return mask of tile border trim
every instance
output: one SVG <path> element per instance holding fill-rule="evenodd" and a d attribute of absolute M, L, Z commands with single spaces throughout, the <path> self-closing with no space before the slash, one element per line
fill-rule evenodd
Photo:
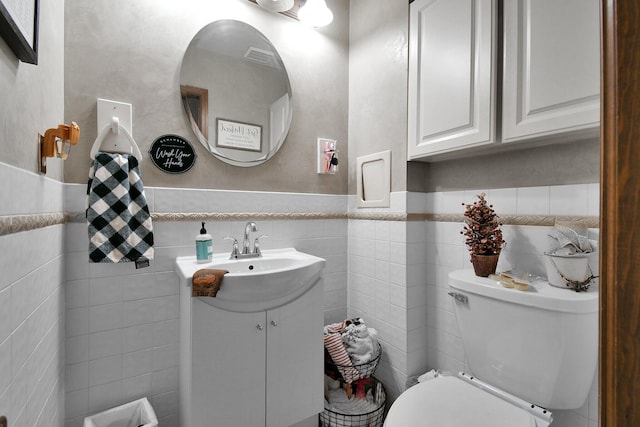
<path fill-rule="evenodd" d="M 175 213 L 152 213 L 152 220 L 160 222 L 218 221 L 269 220 L 328 220 L 339 219 L 407 222 L 411 221 L 464 222 L 464 215 L 458 214 L 410 213 L 388 212 L 307 212 L 270 212 L 190 213 Z M 85 212 L 57 212 L 37 214 L 0 216 L 0 236 L 68 223 L 81 223 L 86 221 Z M 542 226 L 553 226 L 557 220 L 568 221 L 584 221 L 589 228 L 599 228 L 599 216 L 537 215 L 505 215 L 499 217 L 500 222 L 505 225 Z"/>
<path fill-rule="evenodd" d="M 0 216 L 0 236 L 38 229 L 56 225 L 61 225 L 69 222 L 69 215 L 64 212 L 58 212 L 54 213 L 31 214 L 21 215 Z"/>

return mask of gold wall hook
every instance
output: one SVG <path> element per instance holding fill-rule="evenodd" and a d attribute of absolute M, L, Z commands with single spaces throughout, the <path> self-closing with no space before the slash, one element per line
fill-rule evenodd
<path fill-rule="evenodd" d="M 66 159 L 71 145 L 77 145 L 80 135 L 80 129 L 76 122 L 71 122 L 71 125 L 61 124 L 56 128 L 51 128 L 46 130 L 44 136 L 39 135 L 39 155 L 40 173 L 46 173 L 46 158 L 55 156 L 59 158 Z"/>

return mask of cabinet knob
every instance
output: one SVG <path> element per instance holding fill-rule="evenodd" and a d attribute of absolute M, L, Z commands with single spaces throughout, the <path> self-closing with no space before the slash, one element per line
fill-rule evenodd
<path fill-rule="evenodd" d="M 271 324 L 275 327 L 276 326 L 278 326 L 278 324 L 275 320 L 271 320 Z"/>
<path fill-rule="evenodd" d="M 264 328 L 264 326 L 260 323 L 256 325 L 256 328 L 259 330 L 263 330 Z"/>

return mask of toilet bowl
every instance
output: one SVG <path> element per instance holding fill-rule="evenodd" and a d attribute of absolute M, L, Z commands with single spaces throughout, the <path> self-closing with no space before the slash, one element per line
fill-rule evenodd
<path fill-rule="evenodd" d="M 552 423 L 551 411 L 555 409 L 576 409 L 583 405 L 589 393 L 597 365 L 598 325 L 598 290 L 594 285 L 585 293 L 550 286 L 547 282 L 533 282 L 527 292 L 503 287 L 498 281 L 477 277 L 472 270 L 460 270 L 449 273 L 449 286 L 468 366 L 473 375 L 461 373 L 456 376 L 443 376 L 420 383 L 403 392 L 391 406 L 384 427 L 457 427 L 464 426 L 485 427 L 546 427 Z"/>
<path fill-rule="evenodd" d="M 405 391 L 392 405 L 385 421 L 384 427 L 459 427 L 463 426 L 486 427 L 548 427 L 552 421 L 551 412 L 521 400 L 507 393 L 501 393 L 497 390 L 489 391 L 487 385 L 461 373 L 456 376 L 443 376 L 422 382 Z"/>

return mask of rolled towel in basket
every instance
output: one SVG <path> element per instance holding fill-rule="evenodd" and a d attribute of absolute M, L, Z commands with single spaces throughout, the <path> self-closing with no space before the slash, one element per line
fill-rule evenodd
<path fill-rule="evenodd" d="M 351 358 L 352 362 L 357 365 L 367 363 L 373 360 L 378 355 L 377 332 L 374 328 L 367 328 L 363 322 L 359 324 L 351 324 L 347 326 L 342 334 L 342 338 L 347 352 Z"/>

